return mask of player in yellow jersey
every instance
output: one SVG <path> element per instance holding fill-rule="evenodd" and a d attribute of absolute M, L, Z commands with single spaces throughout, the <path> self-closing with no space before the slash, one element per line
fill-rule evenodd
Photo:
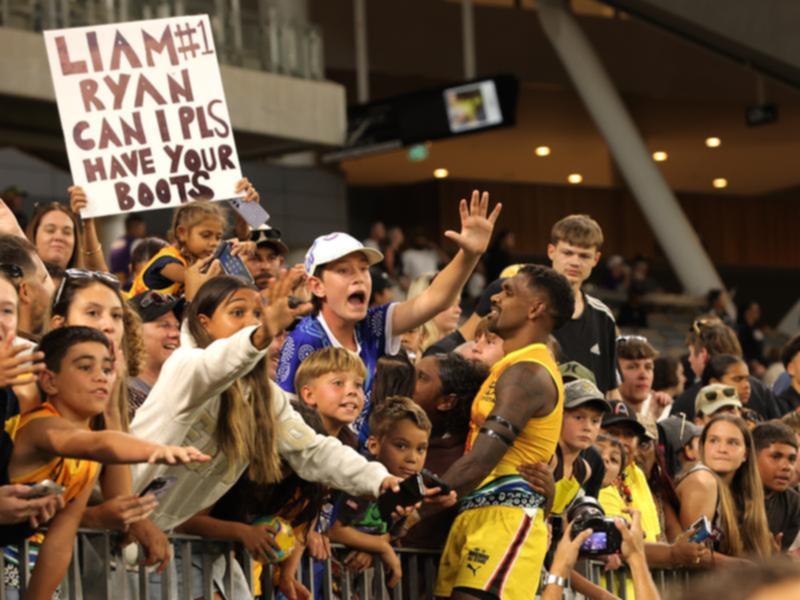
<path fill-rule="evenodd" d="M 547 548 L 547 531 L 544 520 L 545 497 L 533 490 L 517 470 L 523 464 L 549 462 L 555 450 L 561 430 L 563 409 L 563 384 L 557 365 L 546 345 L 550 333 L 571 317 L 574 307 L 571 289 L 566 279 L 548 267 L 526 264 L 515 276 L 504 281 L 502 291 L 492 298 L 492 309 L 488 316 L 490 330 L 502 338 L 506 356 L 494 365 L 473 403 L 471 428 L 466 453 L 442 477 L 462 497 L 458 515 L 451 529 L 442 558 L 435 592 L 437 596 L 460 600 L 475 599 L 532 599 L 537 589 L 540 572 Z"/>

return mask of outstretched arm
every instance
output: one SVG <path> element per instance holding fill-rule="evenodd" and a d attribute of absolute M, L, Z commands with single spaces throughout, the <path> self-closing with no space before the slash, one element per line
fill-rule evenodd
<path fill-rule="evenodd" d="M 495 390 L 496 396 L 494 408 L 481 428 L 471 450 L 450 467 L 443 477 L 444 481 L 462 497 L 473 490 L 493 469 L 531 418 L 548 414 L 553 410 L 557 401 L 557 390 L 552 378 L 545 368 L 533 362 L 520 362 L 509 367 L 498 379 Z"/>
<path fill-rule="evenodd" d="M 393 314 L 392 330 L 396 334 L 404 333 L 423 324 L 445 309 L 453 305 L 487 247 L 496 221 L 503 205 L 497 204 L 488 216 L 489 193 L 485 191 L 479 198 L 479 191 L 474 190 L 468 207 L 467 200 L 462 199 L 460 203 L 461 232 L 449 231 L 445 232 L 445 236 L 457 243 L 460 249 L 454 258 L 437 276 L 426 291 L 414 298 L 398 304 L 394 309 Z"/>
<path fill-rule="evenodd" d="M 29 424 L 23 433 L 30 436 L 30 442 L 40 452 L 51 455 L 96 461 L 111 464 L 139 463 L 146 462 L 168 464 L 199 462 L 205 462 L 211 458 L 191 447 L 167 446 L 147 441 L 125 433 L 111 430 L 95 431 L 79 429 L 64 419 L 57 417 L 39 419 Z"/>

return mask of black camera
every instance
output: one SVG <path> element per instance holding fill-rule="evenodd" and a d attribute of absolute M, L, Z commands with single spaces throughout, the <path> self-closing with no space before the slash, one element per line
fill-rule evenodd
<path fill-rule="evenodd" d="M 582 496 L 574 501 L 568 510 L 567 517 L 571 525 L 571 538 L 574 538 L 586 529 L 590 529 L 594 532 L 581 545 L 579 555 L 585 557 L 598 556 L 619 553 L 621 548 L 622 538 L 620 531 L 616 527 L 615 518 L 606 517 L 600 504 L 595 498 L 588 496 Z"/>

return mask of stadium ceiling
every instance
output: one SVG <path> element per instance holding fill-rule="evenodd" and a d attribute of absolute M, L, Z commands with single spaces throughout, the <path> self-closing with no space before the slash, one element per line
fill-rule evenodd
<path fill-rule="evenodd" d="M 620 91 L 651 152 L 666 152 L 667 160 L 659 164 L 670 186 L 677 191 L 753 195 L 800 186 L 800 174 L 794 161 L 800 148 L 800 95 L 796 89 L 762 75 L 693 42 L 591 0 L 572 2 L 581 24 Z M 540 28 L 533 0 L 475 0 L 477 74 L 513 73 L 522 83 L 515 128 L 430 143 L 426 160 L 410 161 L 406 148 L 340 163 L 351 185 L 379 185 L 413 182 L 432 178 L 434 169 L 446 168 L 451 178 L 565 184 L 569 174 L 581 173 L 584 186 L 617 187 L 622 185 L 605 144 L 579 100 Z M 460 1 L 455 0 L 406 0 L 400 10 L 396 3 L 367 2 L 371 100 L 462 80 Z M 324 29 L 327 77 L 346 86 L 350 103 L 355 97 L 352 0 L 309 0 L 309 18 Z M 780 112 L 777 122 L 757 127 L 747 127 L 744 108 L 762 102 L 776 103 Z M 718 137 L 722 143 L 714 149 L 704 144 L 707 137 Z M 712 182 L 722 177 L 729 182 L 725 189 L 715 189 Z M 552 149 L 546 158 L 535 155 L 539 145 Z"/>

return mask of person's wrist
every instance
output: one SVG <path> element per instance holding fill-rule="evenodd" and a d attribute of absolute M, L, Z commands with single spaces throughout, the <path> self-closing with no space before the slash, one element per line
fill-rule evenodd
<path fill-rule="evenodd" d="M 572 566 L 568 562 L 564 561 L 554 558 L 553 562 L 550 569 L 549 568 L 549 573 L 555 575 L 566 578 L 572 570 Z"/>
<path fill-rule="evenodd" d="M 640 568 L 642 567 L 647 568 L 647 564 L 646 559 L 643 552 L 635 551 L 626 558 L 626 562 L 631 569 L 636 568 Z"/>
<path fill-rule="evenodd" d="M 250 526 L 244 523 L 230 523 L 234 526 L 233 537 L 240 543 L 244 545 L 248 534 Z"/>

